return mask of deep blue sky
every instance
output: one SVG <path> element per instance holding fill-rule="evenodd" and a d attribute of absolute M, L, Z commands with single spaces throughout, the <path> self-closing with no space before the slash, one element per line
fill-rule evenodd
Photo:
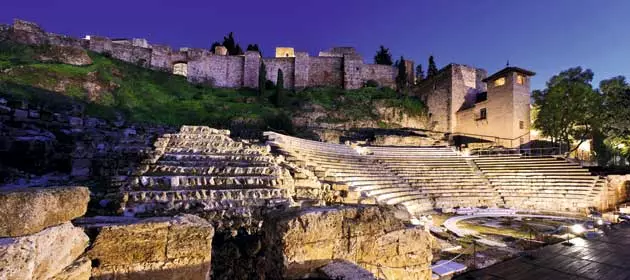
<path fill-rule="evenodd" d="M 508 59 L 512 65 L 530 69 L 538 73 L 533 82 L 533 88 L 541 88 L 550 76 L 572 66 L 581 66 L 592 69 L 595 73 L 596 85 L 600 79 L 621 75 L 630 76 L 630 1 L 624 0 L 601 1 L 597 0 L 461 0 L 409 1 L 359 0 L 324 0 L 316 1 L 298 0 L 258 1 L 242 0 L 150 1 L 128 0 L 93 1 L 83 0 L 22 0 L 3 3 L 0 12 L 0 23 L 10 23 L 14 17 L 37 22 L 50 32 L 79 36 L 94 34 L 112 37 L 129 37 L 146 38 L 153 43 L 206 48 L 230 31 L 234 32 L 238 42 L 245 48 L 248 43 L 259 43 L 265 56 L 273 56 L 275 46 L 293 46 L 299 51 L 307 51 L 312 55 L 333 46 L 355 46 L 367 62 L 371 62 L 376 49 L 381 43 L 390 48 L 396 59 L 401 55 L 426 65 L 427 56 L 434 54 L 439 67 L 452 62 L 471 65 L 487 69 L 491 73 L 504 67 Z"/>

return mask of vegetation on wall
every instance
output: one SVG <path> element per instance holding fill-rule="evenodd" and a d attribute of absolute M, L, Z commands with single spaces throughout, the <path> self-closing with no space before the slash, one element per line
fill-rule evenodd
<path fill-rule="evenodd" d="M 0 42 L 0 94 L 28 101 L 32 104 L 55 104 L 64 109 L 70 108 L 69 103 L 76 103 L 85 108 L 84 114 L 109 119 L 121 117 L 134 122 L 161 124 L 177 126 L 187 124 L 207 125 L 219 128 L 233 128 L 245 126 L 291 131 L 291 117 L 304 113 L 304 108 L 312 104 L 319 105 L 332 113 L 343 112 L 342 120 L 375 120 L 376 103 L 383 101 L 412 114 L 423 114 L 424 105 L 418 100 L 399 99 L 394 90 L 377 87 L 348 90 L 337 88 L 310 88 L 296 92 L 285 89 L 277 89 L 273 82 L 267 81 L 264 75 L 259 78 L 259 84 L 264 84 L 264 90 L 214 88 L 207 85 L 189 83 L 185 77 L 151 70 L 95 53 L 88 52 L 93 62 L 90 66 L 75 66 L 58 63 L 42 63 L 36 59 L 38 53 L 47 51 L 47 47 L 26 46 L 7 42 Z M 272 95 L 281 92 L 280 100 L 273 102 Z M 262 64 L 261 69 L 266 71 Z"/>

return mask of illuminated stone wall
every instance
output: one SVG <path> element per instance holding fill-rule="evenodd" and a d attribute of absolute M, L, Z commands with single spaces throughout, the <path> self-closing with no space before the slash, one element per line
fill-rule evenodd
<path fill-rule="evenodd" d="M 277 84 L 277 79 L 278 69 L 281 69 L 283 73 L 284 88 L 292 89 L 294 85 L 294 76 L 295 58 L 264 58 L 263 60 L 265 64 L 267 72 L 267 79 Z"/>
<path fill-rule="evenodd" d="M 44 32 L 37 24 L 17 19 L 12 26 L 3 29 L 2 35 L 21 43 L 39 45 L 45 44 L 81 47 L 131 63 L 156 70 L 173 73 L 175 64 L 187 63 L 186 75 L 189 81 L 197 83 L 207 83 L 217 87 L 229 87 L 233 88 L 244 87 L 257 88 L 259 67 L 261 60 L 259 53 L 249 52 L 240 56 L 228 56 L 225 47 L 217 46 L 214 53 L 204 49 L 184 48 L 174 51 L 170 46 L 153 44 L 149 44 L 146 39 L 139 38 L 115 40 L 106 37 L 88 36 L 84 39 L 76 39 L 62 35 Z M 267 79 L 276 82 L 278 69 L 283 69 L 285 88 L 301 88 L 322 86 L 352 89 L 360 88 L 367 80 L 376 80 L 380 85 L 394 88 L 397 70 L 391 66 L 365 64 L 362 58 L 353 47 L 336 47 L 319 53 L 318 57 L 310 57 L 307 53 L 297 52 L 291 47 L 277 47 L 275 58 L 264 58 L 267 65 Z M 408 76 L 413 77 L 413 62 L 408 61 Z M 183 74 L 183 69 L 177 69 L 177 74 Z"/>

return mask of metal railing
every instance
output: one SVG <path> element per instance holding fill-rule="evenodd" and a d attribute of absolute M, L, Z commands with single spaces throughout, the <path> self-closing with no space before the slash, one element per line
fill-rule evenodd
<path fill-rule="evenodd" d="M 483 157 L 502 156 L 517 155 L 523 157 L 538 157 L 542 156 L 565 155 L 569 150 L 565 147 L 541 147 L 539 148 L 497 148 L 483 149 L 471 150 L 470 153 L 471 156 L 485 156 Z"/>

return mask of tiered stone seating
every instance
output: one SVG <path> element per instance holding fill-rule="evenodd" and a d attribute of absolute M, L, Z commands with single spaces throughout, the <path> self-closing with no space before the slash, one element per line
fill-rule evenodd
<path fill-rule="evenodd" d="M 495 192 L 484 178 L 478 174 L 466 159 L 460 156 L 449 147 L 367 147 L 372 153 L 371 157 L 379 161 L 393 172 L 416 188 L 429 195 L 434 202 L 436 208 L 495 206 L 499 204 L 499 199 Z"/>
<path fill-rule="evenodd" d="M 538 157 L 528 158 L 517 156 L 506 156 L 502 157 L 482 157 L 474 159 L 475 163 L 497 190 L 507 206 L 525 209 L 555 211 L 578 211 L 583 210 L 592 205 L 597 192 L 599 178 L 593 175 L 586 169 L 575 163 L 571 163 L 564 160 L 551 157 Z"/>
<path fill-rule="evenodd" d="M 229 131 L 212 129 L 208 127 L 183 126 L 178 134 L 165 134 L 156 141 L 154 154 L 130 182 L 121 188 L 126 200 L 125 209 L 127 214 L 154 213 L 188 210 L 222 210 L 239 211 L 252 206 L 270 206 L 288 203 L 293 181 L 288 171 L 277 164 L 268 146 L 253 145 L 232 140 L 229 136 Z"/>
<path fill-rule="evenodd" d="M 359 154 L 355 149 L 346 145 L 325 143 L 292 137 L 272 132 L 265 132 L 269 144 L 276 147 L 287 156 L 288 160 L 313 170 L 320 180 L 331 184 L 339 189 L 345 188 L 350 193 L 348 202 L 352 202 L 352 194 L 356 194 L 356 203 L 368 203 L 374 199 L 379 203 L 394 205 L 403 205 L 410 213 L 415 214 L 433 209 L 425 193 L 413 188 L 403 180 L 367 156 Z"/>

